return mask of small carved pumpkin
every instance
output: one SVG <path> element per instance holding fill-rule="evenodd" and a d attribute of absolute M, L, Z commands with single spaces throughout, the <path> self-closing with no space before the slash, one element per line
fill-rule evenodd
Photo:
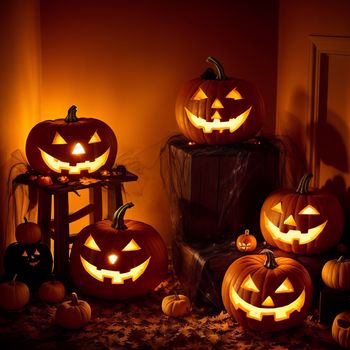
<path fill-rule="evenodd" d="M 213 70 L 209 70 L 200 78 L 194 79 L 185 84 L 178 94 L 175 109 L 176 119 L 180 130 L 186 138 L 200 144 L 226 144 L 248 140 L 257 134 L 262 127 L 264 115 L 264 105 L 262 97 L 254 85 L 245 80 L 236 78 L 231 78 L 227 77 L 221 64 L 214 57 L 208 57 L 207 61 L 213 64 L 217 70 L 217 77 Z"/>
<path fill-rule="evenodd" d="M 64 299 L 65 295 L 65 287 L 63 283 L 57 280 L 53 279 L 50 280 L 42 283 L 39 288 L 38 293 L 39 298 L 43 301 L 49 303 L 55 303 L 60 302 Z"/>
<path fill-rule="evenodd" d="M 87 302 L 83 300 L 79 300 L 76 293 L 72 293 L 70 297 L 71 297 L 71 301 L 66 301 L 60 304 L 57 308 L 55 316 L 56 323 L 63 328 L 70 329 L 76 329 L 84 327 L 91 319 L 91 307 Z"/>
<path fill-rule="evenodd" d="M 17 310 L 21 308 L 27 304 L 30 298 L 30 294 L 28 286 L 24 283 L 16 280 L 17 274 L 11 281 L 5 282 L 0 283 L 0 308 L 6 310 L 12 311 L 13 310 Z"/>
<path fill-rule="evenodd" d="M 345 311 L 340 313 L 339 313 L 335 318 L 333 322 L 331 331 L 333 339 L 341 346 L 344 348 L 350 349 L 350 313 L 349 311 Z"/>
<path fill-rule="evenodd" d="M 238 236 L 237 240 L 236 241 L 236 246 L 237 250 L 244 252 L 248 252 L 253 251 L 256 249 L 257 245 L 257 241 L 255 237 L 249 233 L 249 230 L 247 229 L 244 234 Z"/>
<path fill-rule="evenodd" d="M 21 244 L 25 244 L 29 245 L 37 243 L 41 240 L 41 229 L 39 225 L 30 221 L 29 223 L 26 217 L 24 217 L 24 223 L 18 224 L 15 230 L 15 235 L 17 242 Z"/>
<path fill-rule="evenodd" d="M 222 299 L 226 310 L 243 328 L 261 331 L 275 331 L 290 328 L 302 322 L 306 316 L 311 304 L 313 292 L 312 281 L 306 269 L 299 263 L 293 259 L 281 257 L 275 259 L 272 251 L 265 249 L 258 255 L 246 255 L 234 261 L 225 273 L 222 285 Z"/>
<path fill-rule="evenodd" d="M 11 277 L 16 273 L 18 280 L 26 283 L 30 288 L 40 287 L 38 286 L 49 277 L 52 271 L 53 260 L 52 257 L 51 252 L 48 246 L 41 242 L 30 245 L 21 244 L 15 241 L 6 248 L 4 256 L 4 268 L 6 276 Z"/>
<path fill-rule="evenodd" d="M 115 212 L 113 221 L 107 220 L 100 221 L 84 228 L 77 236 L 73 245 L 70 257 L 70 272 L 73 283 L 84 293 L 101 298 L 116 300 L 136 297 L 144 295 L 154 290 L 167 274 L 168 259 L 166 245 L 158 232 L 151 226 L 145 223 L 133 220 L 124 220 L 125 211 L 134 205 L 130 203 L 126 203 Z"/>
<path fill-rule="evenodd" d="M 34 126 L 27 137 L 26 146 L 26 154 L 29 163 L 34 170 L 45 175 L 53 175 L 57 177 L 63 175 L 73 177 L 87 176 L 95 173 L 100 169 L 105 168 L 107 169 L 112 168 L 116 158 L 117 150 L 117 141 L 113 130 L 105 123 L 100 120 L 93 118 L 77 118 L 76 114 L 77 106 L 72 106 L 68 111 L 68 116 L 64 119 L 48 120 L 41 122 Z"/>
<path fill-rule="evenodd" d="M 338 200 L 335 196 L 330 193 L 323 190 L 317 189 L 309 190 L 309 183 L 313 174 L 306 174 L 302 178 L 296 191 L 289 189 L 279 190 L 274 192 L 269 195 L 263 204 L 260 216 L 260 225 L 262 233 L 266 241 L 271 245 L 279 248 L 287 252 L 292 252 L 298 254 L 311 254 L 320 253 L 329 249 L 336 245 L 340 239 L 343 232 L 344 221 L 342 209 Z"/>
<path fill-rule="evenodd" d="M 350 291 L 350 259 L 345 259 L 343 255 L 338 259 L 334 259 L 326 262 L 322 269 L 321 275 L 324 283 L 329 287 L 334 289 Z"/>
<path fill-rule="evenodd" d="M 162 310 L 166 315 L 170 316 L 177 317 L 185 316 L 189 314 L 191 310 L 191 304 L 189 299 L 187 296 L 180 294 L 173 294 L 175 295 L 170 295 L 163 298 L 161 308 L 162 306 Z"/>

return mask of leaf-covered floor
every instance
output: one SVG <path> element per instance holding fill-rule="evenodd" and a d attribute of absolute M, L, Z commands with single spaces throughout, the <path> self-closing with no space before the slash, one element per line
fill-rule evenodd
<path fill-rule="evenodd" d="M 84 350 L 97 349 L 186 349 L 249 349 L 253 350 L 268 349 L 276 350 L 289 349 L 316 349 L 320 350 L 327 349 L 334 350 L 338 348 L 332 339 L 329 327 L 322 326 L 316 320 L 318 316 L 309 317 L 301 326 L 294 329 L 274 334 L 257 334 L 245 331 L 224 312 L 209 310 L 203 307 L 194 307 L 190 316 L 181 318 L 172 318 L 163 314 L 160 307 L 162 298 L 174 291 L 181 292 L 181 287 L 175 278 L 170 277 L 162 283 L 152 295 L 130 302 L 121 303 L 102 301 L 86 297 L 82 298 L 90 303 L 92 310 L 92 319 L 83 330 L 69 331 L 59 328 L 54 321 L 56 306 L 43 303 L 33 296 L 31 301 L 23 310 L 14 312 L 0 312 L 0 346 L 1 350 L 20 349 Z"/>

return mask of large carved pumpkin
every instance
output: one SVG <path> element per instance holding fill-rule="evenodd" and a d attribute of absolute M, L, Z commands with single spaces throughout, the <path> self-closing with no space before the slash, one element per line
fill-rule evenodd
<path fill-rule="evenodd" d="M 331 248 L 337 244 L 340 239 L 343 232 L 344 221 L 342 209 L 338 200 L 335 196 L 328 192 L 318 189 L 308 189 L 312 174 L 306 174 L 302 178 L 296 191 L 292 189 L 285 189 L 276 191 L 269 195 L 263 204 L 260 217 L 260 225 L 262 233 L 265 239 L 270 245 L 275 246 L 287 252 L 292 252 L 298 254 L 311 254 L 323 252 Z"/>
<path fill-rule="evenodd" d="M 68 111 L 68 116 L 64 119 L 48 120 L 41 122 L 34 126 L 27 137 L 26 146 L 26 153 L 29 164 L 36 171 L 40 173 L 54 176 L 65 175 L 73 178 L 91 175 L 104 168 L 109 169 L 113 167 L 116 158 L 117 150 L 117 141 L 113 130 L 105 123 L 100 120 L 92 118 L 77 118 L 76 113 L 76 106 L 72 106 Z"/>
<path fill-rule="evenodd" d="M 178 95 L 175 108 L 176 119 L 180 130 L 188 140 L 201 144 L 226 144 L 248 140 L 257 134 L 262 127 L 264 115 L 264 105 L 262 97 L 254 85 L 247 81 L 242 79 L 227 77 L 222 66 L 217 60 L 212 57 L 208 57 L 207 61 L 214 64 L 217 70 L 217 75 L 211 70 L 209 74 L 204 74 L 199 78 L 191 80 L 183 86 Z"/>
<path fill-rule="evenodd" d="M 290 328 L 300 323 L 306 316 L 311 304 L 313 289 L 311 279 L 306 269 L 299 263 L 293 259 L 281 257 L 276 259 L 270 250 L 263 250 L 264 254 L 243 256 L 232 263 L 225 274 L 222 285 L 222 299 L 226 310 L 244 328 L 261 331 L 275 331 Z"/>
<path fill-rule="evenodd" d="M 168 263 L 167 248 L 158 232 L 148 224 L 132 220 L 124 220 L 125 211 L 134 205 L 127 202 L 116 211 L 113 221 L 107 220 L 100 221 L 84 228 L 77 236 L 73 245 L 70 258 L 70 272 L 73 283 L 84 293 L 104 299 L 124 299 L 136 297 L 150 293 L 166 277 Z"/>

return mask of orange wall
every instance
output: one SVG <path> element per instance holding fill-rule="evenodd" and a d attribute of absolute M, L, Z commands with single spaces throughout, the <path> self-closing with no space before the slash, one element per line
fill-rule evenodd
<path fill-rule="evenodd" d="M 14 240 L 15 213 L 11 209 L 8 216 L 8 203 L 13 209 L 13 201 L 8 201 L 8 181 L 11 166 L 22 160 L 25 141 L 31 126 L 39 120 L 40 108 L 40 33 L 39 0 L 5 0 L 0 2 L 0 38 L 1 46 L 0 62 L 1 68 L 0 91 L 1 138 L 0 147 L 0 201 L 1 205 L 0 218 L 0 261 L 2 261 L 2 253 L 5 246 Z M 17 209 L 25 211 L 27 202 L 20 201 L 17 205 Z M 23 171 L 23 166 L 18 166 L 14 169 Z"/>
<path fill-rule="evenodd" d="M 310 68 L 310 35 L 341 36 L 350 36 L 350 23 L 349 19 L 350 9 L 350 2 L 346 0 L 295 0 L 291 1 L 279 0 L 279 7 L 278 73 L 277 92 L 276 125 L 277 134 L 288 136 L 297 147 L 296 153 L 291 155 L 293 164 L 298 164 L 300 158 L 306 158 L 307 129 L 309 121 L 309 109 L 310 92 L 309 88 Z M 303 169 L 296 169 L 293 165 L 289 170 L 287 182 L 294 185 L 309 165 L 305 164 Z"/>
<path fill-rule="evenodd" d="M 253 82 L 260 88 L 266 103 L 268 117 L 263 131 L 270 133 L 274 132 L 277 41 L 277 1 L 234 1 L 230 0 L 208 1 L 199 0 L 179 1 L 150 0 L 144 1 L 87 0 L 71 1 L 41 1 L 42 57 L 42 119 L 63 117 L 71 104 L 78 105 L 78 116 L 88 116 L 101 118 L 111 126 L 117 135 L 119 146 L 117 161 L 139 176 L 137 183 L 126 184 L 127 200 L 133 201 L 135 206 L 130 212 L 130 217 L 147 222 L 154 226 L 169 243 L 170 237 L 170 223 L 168 201 L 160 179 L 159 160 L 160 150 L 169 136 L 178 131 L 174 114 L 174 107 L 176 95 L 181 85 L 188 80 L 198 76 L 207 66 L 205 60 L 208 55 L 216 57 L 223 63 L 227 74 L 244 78 Z"/>

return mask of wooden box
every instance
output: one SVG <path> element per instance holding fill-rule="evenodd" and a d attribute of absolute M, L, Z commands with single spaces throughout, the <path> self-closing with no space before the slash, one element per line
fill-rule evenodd
<path fill-rule="evenodd" d="M 319 308 L 319 319 L 320 323 L 327 325 L 332 325 L 333 321 L 337 314 L 343 311 L 350 311 L 350 292 L 348 292 L 327 288 L 323 288 L 320 293 Z"/>
<path fill-rule="evenodd" d="M 260 209 L 267 195 L 280 186 L 279 149 L 271 142 L 265 139 L 255 139 L 251 142 L 220 146 L 191 145 L 183 137 L 176 137 L 169 140 L 162 153 L 162 175 L 170 197 L 172 227 L 175 238 L 191 243 L 205 242 L 209 243 L 218 242 L 228 238 L 234 238 L 248 229 L 259 238 L 260 232 L 259 219 Z"/>

